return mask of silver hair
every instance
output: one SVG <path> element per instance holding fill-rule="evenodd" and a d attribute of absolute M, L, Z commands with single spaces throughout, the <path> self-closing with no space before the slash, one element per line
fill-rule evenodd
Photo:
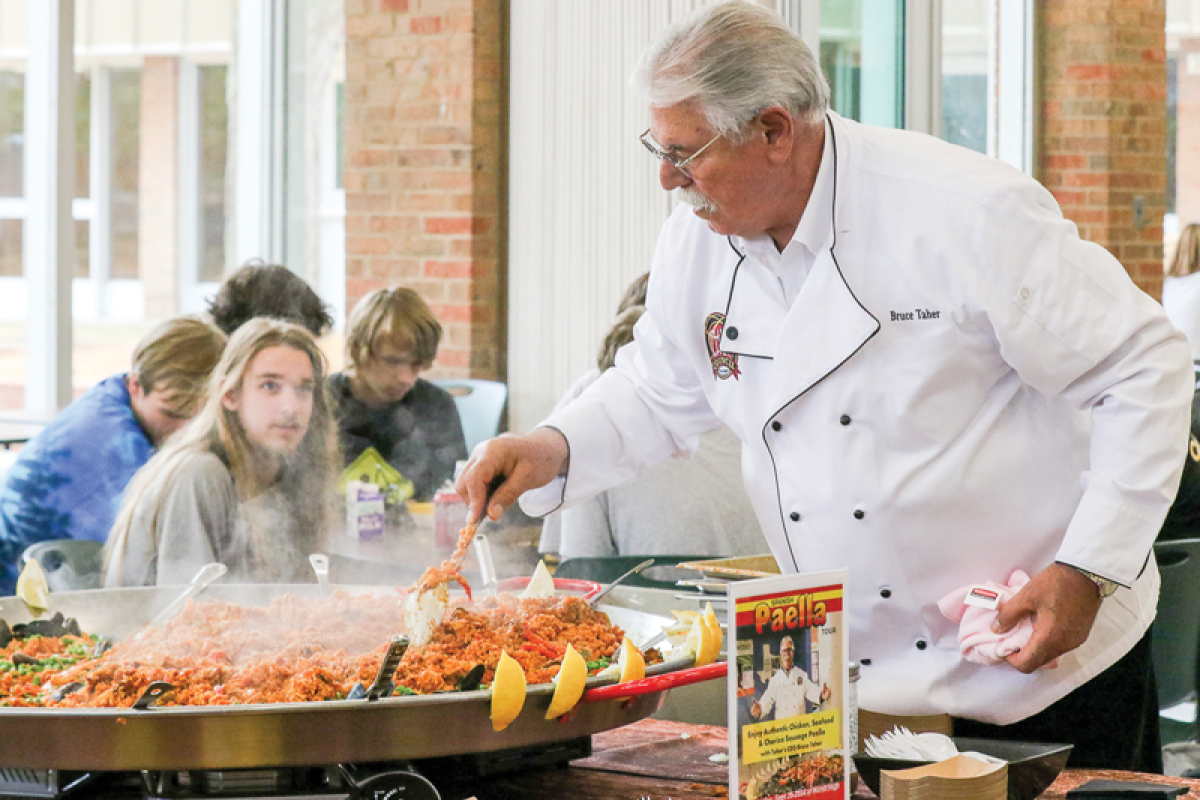
<path fill-rule="evenodd" d="M 777 14 L 763 7 L 741 0 L 707 6 L 669 27 L 641 58 L 633 76 L 634 86 L 644 93 L 653 107 L 666 107 L 689 101 L 696 103 L 715 132 L 738 144 L 745 139 L 748 125 L 758 113 L 771 106 L 781 106 L 796 118 L 816 122 L 824 119 L 829 103 L 829 87 L 811 51 Z"/>

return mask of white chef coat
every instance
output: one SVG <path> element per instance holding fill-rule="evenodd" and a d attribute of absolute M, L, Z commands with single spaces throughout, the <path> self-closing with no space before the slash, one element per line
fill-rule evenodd
<path fill-rule="evenodd" d="M 1006 725 L 1038 712 L 1113 664 L 1143 636 L 1154 616 L 1159 582 L 1150 547 L 1178 485 L 1188 431 L 1192 373 L 1186 340 L 1102 247 L 1081 240 L 1046 189 L 1002 162 L 921 134 L 868 127 L 830 114 L 835 181 L 829 237 L 791 306 L 783 304 L 776 276 L 748 256 L 740 238 L 717 236 L 685 206 L 673 213 L 660 236 L 651 273 L 647 311 L 613 369 L 545 423 L 563 431 L 571 450 L 569 475 L 523 497 L 524 510 L 540 515 L 630 479 L 646 466 L 695 448 L 699 433 L 721 421 L 743 441 L 743 479 L 770 546 L 784 572 L 849 568 L 847 607 L 850 657 L 861 662 L 860 707 L 891 714 L 946 713 Z M 1056 560 L 1100 574 L 1125 586 L 1103 603 L 1088 640 L 1052 669 L 1025 675 L 1010 667 L 971 665 L 960 657 L 955 627 L 938 612 L 936 600 L 969 582 L 1005 582 L 1015 568 L 1034 575 Z M 714 356 L 707 336 L 713 312 L 726 315 Z M 801 221 L 825 212 L 809 204 Z"/>
<path fill-rule="evenodd" d="M 767 687 L 759 701 L 761 711 L 764 716 L 774 707 L 776 721 L 805 714 L 805 700 L 814 705 L 820 705 L 821 688 L 811 681 L 806 673 L 794 664 L 790 671 L 784 671 L 781 666 L 770 679 Z"/>

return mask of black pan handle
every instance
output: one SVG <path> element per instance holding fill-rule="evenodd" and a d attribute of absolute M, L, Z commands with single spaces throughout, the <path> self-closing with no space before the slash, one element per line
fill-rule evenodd
<path fill-rule="evenodd" d="M 176 688 L 168 682 L 162 681 L 158 681 L 150 684 L 146 691 L 133 703 L 133 708 L 137 710 L 148 710 L 160 699 L 167 694 Z"/>
<path fill-rule="evenodd" d="M 389 696 L 394 688 L 392 678 L 409 645 L 409 639 L 401 634 L 392 638 L 373 684 L 367 689 L 366 700 L 372 701 Z"/>

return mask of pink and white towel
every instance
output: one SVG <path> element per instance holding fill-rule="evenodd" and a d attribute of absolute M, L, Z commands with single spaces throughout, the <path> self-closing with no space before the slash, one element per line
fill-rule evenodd
<path fill-rule="evenodd" d="M 1015 570 L 1010 577 L 1007 585 L 990 582 L 965 586 L 948 594 L 938 602 L 939 609 L 946 618 L 959 624 L 958 642 L 964 660 L 983 665 L 994 665 L 1005 663 L 1006 657 L 1021 650 L 1028 642 L 1032 634 L 1034 624 L 1028 616 L 1021 619 L 1018 624 L 1005 633 L 997 634 L 992 631 L 992 625 L 997 616 L 996 606 L 988 607 L 966 602 L 974 590 L 977 596 L 998 595 L 1000 602 L 1007 601 L 1029 582 L 1029 576 L 1021 570 Z M 1056 658 L 1044 667 L 1053 668 L 1058 665 Z"/>

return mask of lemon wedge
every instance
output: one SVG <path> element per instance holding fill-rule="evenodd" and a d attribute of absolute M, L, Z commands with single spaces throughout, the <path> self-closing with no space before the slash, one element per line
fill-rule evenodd
<path fill-rule="evenodd" d="M 699 612 L 688 610 L 672 610 L 671 613 L 676 619 L 678 623 L 690 626 L 695 619 L 700 616 Z"/>
<path fill-rule="evenodd" d="M 623 683 L 628 681 L 639 680 L 645 677 L 645 661 L 641 652 L 627 637 L 623 640 L 621 658 L 621 670 L 619 682 Z"/>
<path fill-rule="evenodd" d="M 705 612 L 703 616 L 706 625 L 709 629 L 713 641 L 712 648 L 712 660 L 716 660 L 719 655 L 723 641 L 723 634 L 720 623 L 710 602 L 706 606 Z"/>
<path fill-rule="evenodd" d="M 553 579 L 543 561 L 539 561 L 529 583 L 520 595 L 521 599 L 553 597 L 555 590 Z"/>
<path fill-rule="evenodd" d="M 22 570 L 18 578 L 15 589 L 16 596 L 23 600 L 32 610 L 39 613 L 45 611 L 48 607 L 49 586 L 44 571 L 36 558 L 31 558 Z"/>
<path fill-rule="evenodd" d="M 556 687 L 549 707 L 546 713 L 545 719 L 554 719 L 571 710 L 578 702 L 583 693 L 587 676 L 587 668 L 585 660 L 569 643 L 556 678 Z"/>
<path fill-rule="evenodd" d="M 526 683 L 524 671 L 518 662 L 503 651 L 497 666 L 492 684 L 491 717 L 494 731 L 502 731 L 518 716 L 524 705 L 526 694 Z"/>
<path fill-rule="evenodd" d="M 712 632 L 701 617 L 697 615 L 683 645 L 683 651 L 694 654 L 695 659 L 694 666 L 703 666 L 715 660 L 715 653 L 712 646 L 713 642 Z"/>

